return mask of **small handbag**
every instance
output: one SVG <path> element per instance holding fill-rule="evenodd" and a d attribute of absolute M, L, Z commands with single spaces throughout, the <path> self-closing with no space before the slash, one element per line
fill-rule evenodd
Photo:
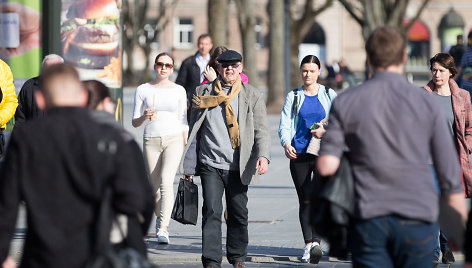
<path fill-rule="evenodd" d="M 175 220 L 183 224 L 187 224 L 196 225 L 198 216 L 198 186 L 194 183 L 192 178 L 186 177 L 180 179 L 178 190 L 175 201 L 171 217 Z"/>
<path fill-rule="evenodd" d="M 318 156 L 318 155 L 320 148 L 321 139 L 317 138 L 316 136 L 312 134 L 312 138 L 311 138 L 306 151 L 308 154 L 312 154 Z M 324 124 L 327 122 L 327 118 L 325 118 L 318 123 L 320 124 Z"/>

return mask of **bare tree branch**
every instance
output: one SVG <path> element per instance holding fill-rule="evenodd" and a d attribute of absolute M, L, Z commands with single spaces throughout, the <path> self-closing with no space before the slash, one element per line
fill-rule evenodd
<path fill-rule="evenodd" d="M 362 13 L 365 11 L 361 9 L 353 6 L 348 0 L 338 0 L 345 8 L 346 10 L 357 23 L 362 26 L 363 25 L 365 24 L 365 19 L 357 15 L 354 10 L 357 10 L 361 12 Z"/>

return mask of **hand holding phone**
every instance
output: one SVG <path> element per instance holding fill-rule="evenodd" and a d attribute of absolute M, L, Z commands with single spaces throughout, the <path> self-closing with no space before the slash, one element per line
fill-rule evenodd
<path fill-rule="evenodd" d="M 310 126 L 310 130 L 315 130 L 319 128 L 318 122 L 317 124 L 316 122 L 314 123 Z"/>

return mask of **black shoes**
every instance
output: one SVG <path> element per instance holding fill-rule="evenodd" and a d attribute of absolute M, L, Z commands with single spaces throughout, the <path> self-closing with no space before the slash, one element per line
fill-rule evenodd
<path fill-rule="evenodd" d="M 322 251 L 321 247 L 318 245 L 316 245 L 312 247 L 310 251 L 310 263 L 313 264 L 318 264 L 323 254 Z"/>
<path fill-rule="evenodd" d="M 451 264 L 455 262 L 455 259 L 453 254 L 451 250 L 447 250 L 443 252 L 442 259 L 442 263 L 445 264 Z"/>

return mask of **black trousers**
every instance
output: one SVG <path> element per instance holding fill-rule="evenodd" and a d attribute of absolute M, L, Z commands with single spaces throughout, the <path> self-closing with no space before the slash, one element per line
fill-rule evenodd
<path fill-rule="evenodd" d="M 203 192 L 203 205 L 202 212 L 203 216 L 202 225 L 202 262 L 204 267 L 211 264 L 217 267 L 221 267 L 222 257 L 222 233 L 221 229 L 222 221 L 222 209 L 223 211 L 222 199 L 223 193 L 225 193 L 228 216 L 227 223 L 227 239 L 226 244 L 227 254 L 227 258 L 230 263 L 234 263 L 237 261 L 245 261 L 247 255 L 248 235 L 248 211 L 247 206 L 248 198 L 247 196 L 248 186 L 242 184 L 238 171 L 231 171 L 219 169 L 200 163 L 199 168 Z"/>
<path fill-rule="evenodd" d="M 303 235 L 304 241 L 306 243 L 316 242 L 320 243 L 320 239 L 317 235 L 314 229 L 310 223 L 310 200 L 317 180 L 319 180 L 319 176 L 316 167 L 317 156 L 310 154 L 298 154 L 296 159 L 290 159 L 290 171 L 297 192 L 299 203 L 299 218 Z"/>

